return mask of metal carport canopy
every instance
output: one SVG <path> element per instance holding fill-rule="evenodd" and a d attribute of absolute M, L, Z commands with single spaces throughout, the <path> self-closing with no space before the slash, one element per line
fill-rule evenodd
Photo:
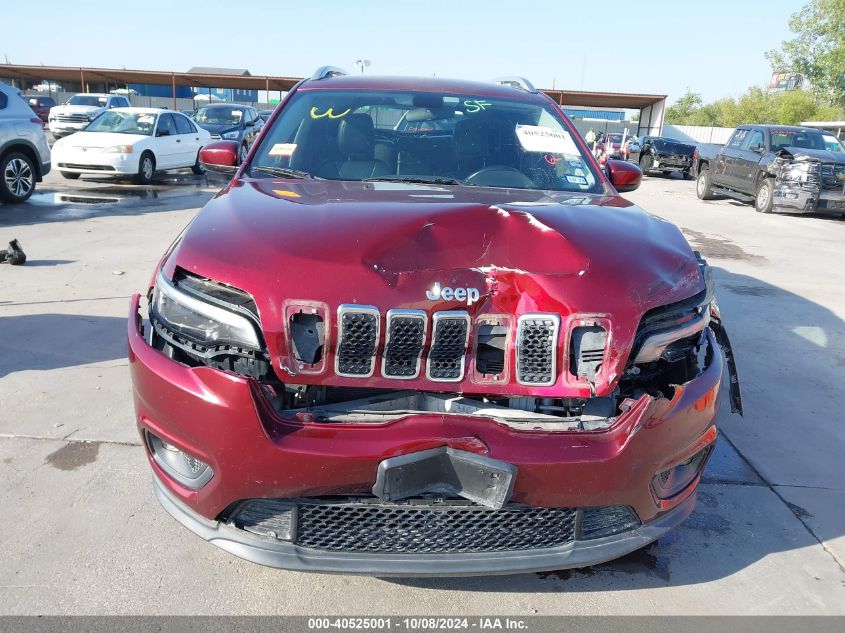
<path fill-rule="evenodd" d="M 79 82 L 85 91 L 85 83 L 136 84 L 171 85 L 174 89 L 178 86 L 276 91 L 288 91 L 301 79 L 296 77 L 199 73 L 141 70 L 28 65 L 0 64 L 0 77 L 33 81 Z M 604 107 L 640 110 L 640 134 L 659 134 L 662 130 L 666 95 L 562 90 L 541 90 L 561 105 Z"/>
<path fill-rule="evenodd" d="M 637 136 L 649 135 L 658 136 L 662 134 L 666 99 L 666 95 L 585 91 L 555 90 L 544 90 L 542 91 L 562 106 L 583 106 L 632 109 L 640 111 Z"/>

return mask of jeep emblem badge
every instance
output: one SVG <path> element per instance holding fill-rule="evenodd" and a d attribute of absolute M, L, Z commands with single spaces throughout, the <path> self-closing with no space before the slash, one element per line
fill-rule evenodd
<path fill-rule="evenodd" d="M 476 288 L 471 287 L 467 288 L 461 288 L 441 287 L 440 282 L 435 282 L 430 290 L 426 292 L 427 299 L 434 301 L 440 299 L 447 301 L 465 301 L 469 307 L 480 298 L 480 291 Z"/>

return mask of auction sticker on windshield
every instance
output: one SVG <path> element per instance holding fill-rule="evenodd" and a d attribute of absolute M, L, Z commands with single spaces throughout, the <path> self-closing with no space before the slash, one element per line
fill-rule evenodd
<path fill-rule="evenodd" d="M 573 140 L 567 131 L 548 127 L 518 124 L 516 128 L 516 135 L 524 150 L 531 152 L 543 152 L 578 156 L 579 152 Z"/>
<path fill-rule="evenodd" d="M 298 144 L 292 143 L 277 143 L 272 146 L 268 153 L 271 156 L 288 157 L 292 156 Z"/>

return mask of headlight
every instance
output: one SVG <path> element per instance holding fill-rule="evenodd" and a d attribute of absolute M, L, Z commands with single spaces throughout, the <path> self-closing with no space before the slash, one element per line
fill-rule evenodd
<path fill-rule="evenodd" d="M 128 154 L 133 152 L 133 145 L 118 145 L 116 146 L 108 147 L 103 149 L 103 152 L 111 153 L 115 153 Z"/>
<path fill-rule="evenodd" d="M 235 130 L 236 131 L 232 131 L 226 132 L 221 134 L 221 138 L 226 139 L 237 139 L 239 135 L 239 131 Z"/>
<path fill-rule="evenodd" d="M 178 289 L 159 270 L 153 294 L 152 309 L 155 315 L 169 328 L 189 339 L 205 346 L 211 346 L 221 344 L 232 344 L 236 346 L 259 350 L 261 346 L 254 326 L 247 318 L 196 298 Z"/>

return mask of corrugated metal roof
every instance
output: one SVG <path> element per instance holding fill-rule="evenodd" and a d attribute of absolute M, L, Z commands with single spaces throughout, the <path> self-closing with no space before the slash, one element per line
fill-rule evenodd
<path fill-rule="evenodd" d="M 216 74 L 236 76 L 251 76 L 251 73 L 246 69 L 234 69 L 210 67 L 192 67 L 187 71 L 188 73 L 209 74 Z"/>
<path fill-rule="evenodd" d="M 563 111 L 571 118 L 577 118 L 581 119 L 585 118 L 606 120 L 611 121 L 620 121 L 624 119 L 624 111 L 600 110 L 562 107 Z"/>

